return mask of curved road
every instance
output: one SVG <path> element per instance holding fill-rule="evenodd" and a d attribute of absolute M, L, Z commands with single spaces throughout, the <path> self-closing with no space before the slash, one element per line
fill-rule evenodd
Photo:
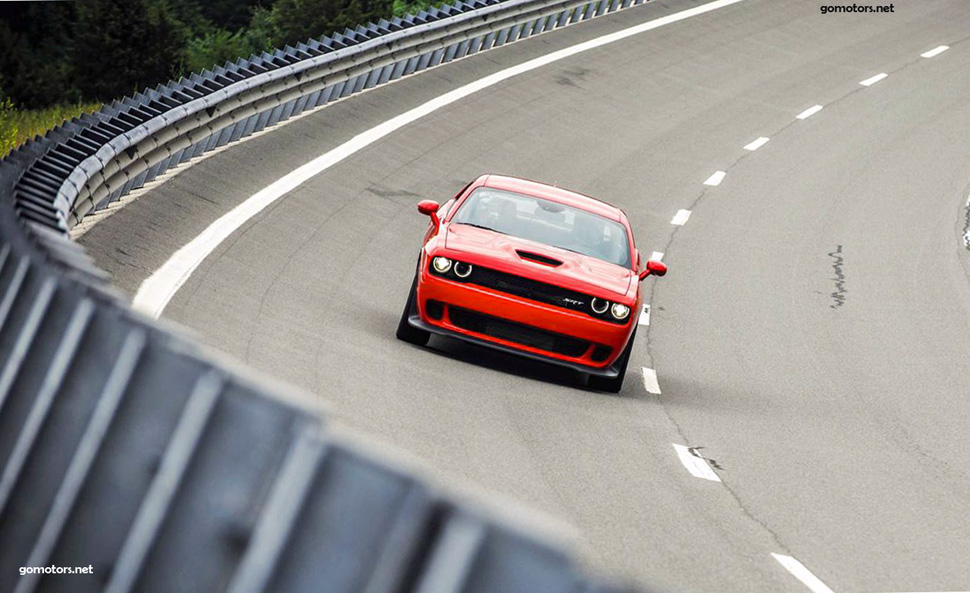
<path fill-rule="evenodd" d="M 970 12 L 963 0 L 896 2 L 894 14 L 827 14 L 807 0 L 745 0 L 738 4 L 648 32 L 508 80 L 416 122 L 312 179 L 244 226 L 202 264 L 163 314 L 195 330 L 207 343 L 328 399 L 341 422 L 415 453 L 443 472 L 515 498 L 577 525 L 589 562 L 663 591 L 807 591 L 805 569 L 834 591 L 941 591 L 970 589 L 970 372 L 970 253 L 964 247 L 970 177 Z M 643 252 L 661 251 L 672 272 L 652 285 L 651 327 L 641 327 L 627 382 L 619 397 L 583 390 L 559 370 L 436 338 L 424 350 L 393 339 L 426 220 L 413 207 L 422 197 L 444 200 L 481 172 L 498 172 L 549 181 L 615 202 L 629 213 Z M 448 65 L 326 108 L 198 163 L 92 228 L 81 240 L 123 288 L 133 293 L 144 278 L 218 216 L 276 178 L 361 131 L 455 87 L 533 57 L 695 5 L 680 1 L 639 7 Z M 692 477 L 673 445 L 691 446 L 712 462 L 720 482 Z M 655 369 L 662 394 L 646 391 L 640 368 Z M 772 554 L 798 559 L 790 573 Z M 681 209 L 692 212 L 685 225 L 670 224 Z M 919 55 L 941 44 L 950 48 L 929 59 Z M 704 185 L 716 170 L 726 173 L 719 185 Z M 743 148 L 761 136 L 771 139 L 754 150 Z M 825 108 L 803 119 L 795 118 L 816 104 Z"/>

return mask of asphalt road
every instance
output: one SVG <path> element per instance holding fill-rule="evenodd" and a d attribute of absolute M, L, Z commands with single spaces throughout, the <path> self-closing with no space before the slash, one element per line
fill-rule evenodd
<path fill-rule="evenodd" d="M 820 4 L 803 0 L 746 0 L 738 4 L 594 50 L 502 83 L 416 122 L 326 171 L 266 210 L 219 247 L 178 293 L 163 316 L 196 330 L 204 341 L 332 402 L 335 415 L 345 424 L 417 454 L 445 473 L 513 497 L 578 526 L 590 564 L 664 591 L 808 591 L 771 553 L 791 556 L 834 591 L 970 591 L 970 372 L 970 253 L 963 246 L 970 186 L 970 8 L 964 0 L 897 1 L 894 14 L 821 14 Z M 643 252 L 660 251 L 672 271 L 660 281 L 651 280 L 651 325 L 640 330 L 626 385 L 619 397 L 583 390 L 563 371 L 436 338 L 423 350 L 393 339 L 426 220 L 413 209 L 419 198 L 445 199 L 482 171 L 551 181 L 611 201 L 628 211 Z M 275 179 L 357 133 L 445 91 L 536 56 L 692 6 L 692 1 L 647 5 L 446 66 L 335 105 L 223 152 L 184 171 L 97 225 L 80 240 L 128 292 L 213 219 Z M 721 482 L 695 478 L 681 462 L 672 444 L 694 447 L 715 463 Z M 662 394 L 649 393 L 640 378 L 641 367 L 655 369 Z M 670 224 L 681 208 L 692 212 L 685 226 Z M 919 55 L 943 43 L 951 48 L 930 59 Z M 727 173 L 719 186 L 703 184 L 718 169 Z M 753 152 L 742 148 L 762 135 L 771 139 Z M 817 104 L 825 107 L 804 120 L 795 116 Z M 881 72 L 889 76 L 867 87 L 859 83 Z"/>

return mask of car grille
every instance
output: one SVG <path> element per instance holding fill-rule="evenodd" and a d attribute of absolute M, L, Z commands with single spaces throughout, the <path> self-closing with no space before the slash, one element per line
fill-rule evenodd
<path fill-rule="evenodd" d="M 452 323 L 456 326 L 466 330 L 527 346 L 571 357 L 580 357 L 589 349 L 590 342 L 518 323 L 498 318 L 453 306 L 449 306 L 449 315 Z"/>
<path fill-rule="evenodd" d="M 549 284 L 483 267 L 476 267 L 469 282 L 477 285 L 552 305 L 588 313 L 590 297 L 585 294 Z"/>
<path fill-rule="evenodd" d="M 454 267 L 444 272 L 439 272 L 429 262 L 428 271 L 433 275 L 445 278 L 451 281 L 475 285 L 550 305 L 564 308 L 586 314 L 598 319 L 621 325 L 626 325 L 633 316 L 618 320 L 610 314 L 608 310 L 598 314 L 590 308 L 593 296 L 551 284 L 477 265 L 464 277 L 456 275 L 454 271 L 457 267 L 459 261 L 455 260 Z"/>

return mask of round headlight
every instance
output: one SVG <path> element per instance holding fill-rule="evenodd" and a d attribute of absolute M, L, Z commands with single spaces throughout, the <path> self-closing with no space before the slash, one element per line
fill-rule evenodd
<path fill-rule="evenodd" d="M 454 266 L 454 271 L 455 275 L 461 278 L 466 278 L 472 273 L 473 267 L 472 265 L 467 263 L 461 262 L 455 262 Z"/>
<path fill-rule="evenodd" d="M 435 270 L 440 273 L 446 273 L 451 267 L 452 263 L 450 259 L 444 257 L 438 256 L 433 259 L 432 264 Z"/>
<path fill-rule="evenodd" d="M 601 299 L 594 297 L 591 301 L 591 307 L 594 312 L 598 314 L 604 314 L 608 309 L 610 304 L 609 301 Z"/>
<path fill-rule="evenodd" d="M 613 317 L 619 320 L 625 319 L 630 313 L 630 308 L 621 304 L 617 303 L 613 305 L 611 311 Z"/>

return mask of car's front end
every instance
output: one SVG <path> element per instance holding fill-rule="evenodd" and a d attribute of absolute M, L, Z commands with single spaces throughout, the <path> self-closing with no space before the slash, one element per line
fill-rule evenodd
<path fill-rule="evenodd" d="M 588 262 L 576 263 L 582 256 L 575 256 L 565 263 L 563 254 L 548 255 L 549 249 L 508 249 L 514 256 L 500 257 L 440 246 L 440 242 L 431 242 L 422 253 L 416 292 L 417 300 L 408 322 L 425 330 L 516 353 L 600 376 L 615 377 L 619 371 L 617 363 L 634 329 L 640 306 L 635 276 L 629 270 L 625 282 L 623 270 L 617 269 L 617 285 L 626 285 L 622 292 L 614 292 L 582 282 L 563 274 L 550 264 L 534 261 L 545 257 L 561 266 L 581 267 Z M 516 252 L 532 253 L 532 258 L 516 262 L 508 259 L 521 257 Z"/>
<path fill-rule="evenodd" d="M 398 339 L 424 346 L 432 334 L 444 335 L 573 369 L 586 375 L 589 388 L 619 392 L 631 354 L 641 306 L 640 281 L 650 274 L 662 275 L 667 271 L 663 263 L 650 261 L 641 272 L 642 259 L 634 244 L 629 222 L 620 209 L 593 198 L 544 184 L 514 178 L 483 175 L 442 206 L 430 199 L 418 203 L 418 210 L 431 218 L 409 296 L 397 330 Z"/>

